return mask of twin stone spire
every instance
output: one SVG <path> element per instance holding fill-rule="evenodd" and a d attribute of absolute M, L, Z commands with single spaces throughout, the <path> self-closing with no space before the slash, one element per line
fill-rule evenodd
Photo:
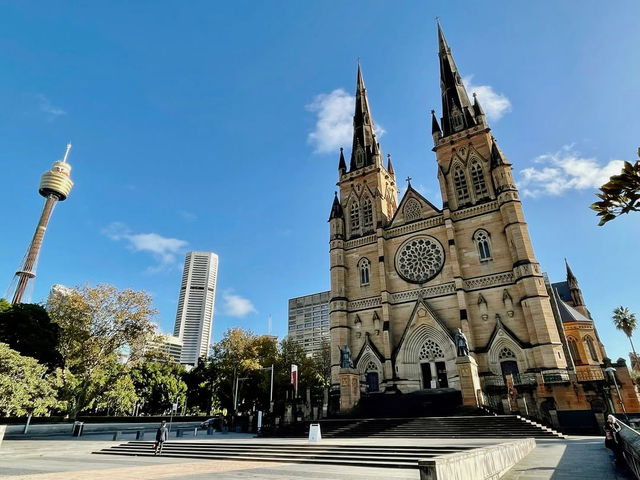
<path fill-rule="evenodd" d="M 441 27 L 438 22 L 438 36 L 441 92 L 442 98 L 442 116 L 439 123 L 432 109 L 432 135 L 436 143 L 442 138 L 472 127 L 478 126 L 487 127 L 485 114 L 475 94 L 473 104 L 470 101 L 464 85 Z M 382 165 L 382 152 L 376 137 L 374 125 L 360 64 L 358 62 L 355 109 L 353 120 L 353 138 L 350 161 L 348 171 L 342 147 L 340 151 L 339 169 L 340 175 L 371 165 Z M 393 167 L 389 157 L 387 169 L 393 175 Z M 495 145 L 496 157 L 502 157 L 500 150 Z M 499 163 L 500 159 L 496 158 L 493 163 Z"/>

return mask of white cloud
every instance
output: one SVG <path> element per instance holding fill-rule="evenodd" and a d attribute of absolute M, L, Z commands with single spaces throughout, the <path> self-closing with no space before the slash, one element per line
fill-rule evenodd
<path fill-rule="evenodd" d="M 325 153 L 335 151 L 341 146 L 348 145 L 351 141 L 353 129 L 353 123 L 352 119 L 355 105 L 355 97 L 349 94 L 344 89 L 338 88 L 327 94 L 316 95 L 313 101 L 304 107 L 309 111 L 317 114 L 315 130 L 308 134 L 308 142 L 315 147 L 315 153 Z"/>
<path fill-rule="evenodd" d="M 186 222 L 190 223 L 196 221 L 198 218 L 196 214 L 192 212 L 184 210 L 180 210 L 179 213 L 180 217 Z"/>
<path fill-rule="evenodd" d="M 128 248 L 136 252 L 146 252 L 151 254 L 159 262 L 156 267 L 150 268 L 150 272 L 157 272 L 176 263 L 178 254 L 183 254 L 188 242 L 179 239 L 164 237 L 156 233 L 132 233 L 128 227 L 122 223 L 118 222 L 113 222 L 101 232 L 114 241 L 124 240 L 127 244 Z"/>
<path fill-rule="evenodd" d="M 477 95 L 480 103 L 485 112 L 488 120 L 498 121 L 504 114 L 511 112 L 511 102 L 506 96 L 495 92 L 491 86 L 485 85 L 475 85 L 472 83 L 473 75 L 470 75 L 463 78 L 463 82 L 470 96 L 475 92 Z"/>
<path fill-rule="evenodd" d="M 48 97 L 42 94 L 37 94 L 36 97 L 39 102 L 39 107 L 40 111 L 46 114 L 50 120 L 52 120 L 60 116 L 68 114 L 67 112 L 61 108 L 53 105 Z"/>
<path fill-rule="evenodd" d="M 624 164 L 623 160 L 611 160 L 605 166 L 600 166 L 595 158 L 589 158 L 581 157 L 579 153 L 573 149 L 573 145 L 565 145 L 559 151 L 538 156 L 533 161 L 540 166 L 522 169 L 520 173 L 522 177 L 518 182 L 526 196 L 533 196 L 548 195 L 557 196 L 568 190 L 596 189 L 608 181 L 612 175 L 619 174 Z"/>
<path fill-rule="evenodd" d="M 223 310 L 225 315 L 242 318 L 251 313 L 256 313 L 257 311 L 251 301 L 239 295 L 234 294 L 228 291 L 223 292 L 224 305 Z"/>

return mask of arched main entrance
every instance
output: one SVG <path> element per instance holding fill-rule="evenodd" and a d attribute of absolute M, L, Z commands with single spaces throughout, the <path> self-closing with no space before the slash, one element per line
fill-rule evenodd
<path fill-rule="evenodd" d="M 419 360 L 421 372 L 422 389 L 444 388 L 448 387 L 447 371 L 446 366 L 444 353 L 441 347 L 432 339 L 427 339 L 421 348 L 419 355 Z"/>

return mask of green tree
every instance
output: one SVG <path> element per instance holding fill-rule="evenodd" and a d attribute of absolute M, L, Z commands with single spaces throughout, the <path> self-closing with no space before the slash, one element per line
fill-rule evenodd
<path fill-rule="evenodd" d="M 82 288 L 56 292 L 50 296 L 47 308 L 50 316 L 61 328 L 60 344 L 59 348 L 64 362 L 64 391 L 67 396 L 69 413 L 73 419 L 83 409 L 90 407 L 96 395 L 101 394 L 100 383 L 115 360 L 133 363 L 144 356 L 144 348 L 150 337 L 156 335 L 152 319 L 156 312 L 151 305 L 151 299 L 147 293 L 128 289 L 120 290 L 111 285 L 101 284 L 94 287 L 86 286 Z"/>
<path fill-rule="evenodd" d="M 4 342 L 24 356 L 31 357 L 48 366 L 51 371 L 56 367 L 62 366 L 62 357 L 58 350 L 60 335 L 60 326 L 51 320 L 47 312 L 42 306 L 35 304 L 20 304 L 12 305 L 2 299 L 0 303 L 0 342 Z"/>
<path fill-rule="evenodd" d="M 635 349 L 632 340 L 632 333 L 636 328 L 637 320 L 635 314 L 630 312 L 628 308 L 620 306 L 614 309 L 612 319 L 614 324 L 617 329 L 622 331 L 628 336 L 634 356 L 636 356 Z"/>
<path fill-rule="evenodd" d="M 145 361 L 131 368 L 131 377 L 141 404 L 141 411 L 150 414 L 162 414 L 170 410 L 172 404 L 177 400 L 180 405 L 184 405 L 187 389 L 187 385 L 183 379 L 185 372 L 185 367 L 177 363 L 167 362 Z"/>
<path fill-rule="evenodd" d="M 613 175 L 608 182 L 601 187 L 601 193 L 596 194 L 600 201 L 593 203 L 590 208 L 596 211 L 600 219 L 599 225 L 601 226 L 621 215 L 634 211 L 640 211 L 640 160 L 633 164 L 629 162 L 625 163 L 620 175 Z M 640 158 L 640 147 L 637 154 Z"/>
<path fill-rule="evenodd" d="M 47 367 L 38 363 L 34 358 L 22 356 L 6 344 L 0 342 L 0 414 L 4 416 L 14 415 L 19 416 L 28 414 L 43 415 L 63 406 L 57 397 L 58 391 L 62 383 L 60 369 L 47 374 Z"/>

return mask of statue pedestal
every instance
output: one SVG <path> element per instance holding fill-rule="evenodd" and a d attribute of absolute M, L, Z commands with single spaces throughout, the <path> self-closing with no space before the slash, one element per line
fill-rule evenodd
<path fill-rule="evenodd" d="M 356 404 L 360 398 L 360 374 L 356 369 L 346 368 L 341 368 L 339 373 L 340 397 L 340 413 L 349 412 Z"/>
<path fill-rule="evenodd" d="M 463 402 L 463 405 L 472 406 L 476 407 L 480 406 L 480 402 L 477 396 L 477 392 L 481 389 L 478 373 L 477 364 L 473 357 L 467 356 L 456 358 L 456 363 L 458 371 Z"/>

